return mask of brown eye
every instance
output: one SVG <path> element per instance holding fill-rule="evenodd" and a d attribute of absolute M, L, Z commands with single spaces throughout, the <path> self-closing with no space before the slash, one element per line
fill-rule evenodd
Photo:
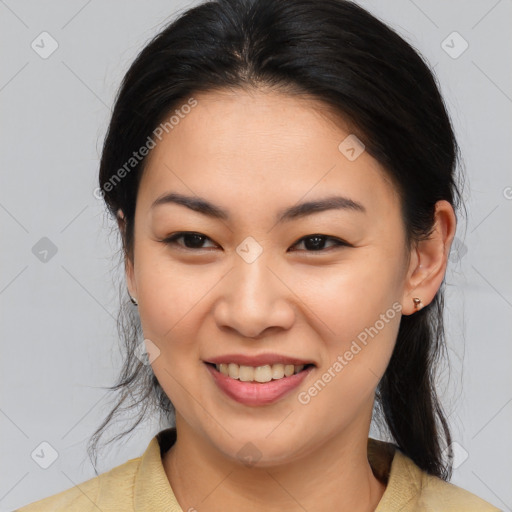
<path fill-rule="evenodd" d="M 317 234 L 309 235 L 300 239 L 294 246 L 304 243 L 304 248 L 305 246 L 307 252 L 325 252 L 325 243 L 328 241 L 334 242 L 334 246 L 330 247 L 349 246 L 351 245 L 342 240 L 332 237 L 325 235 Z"/>
<path fill-rule="evenodd" d="M 196 250 L 197 249 L 204 249 L 203 245 L 206 240 L 210 240 L 207 236 L 199 233 L 193 232 L 178 232 L 165 239 L 161 241 L 167 245 L 176 245 L 184 249 Z M 180 239 L 183 239 L 183 244 L 176 242 Z"/>

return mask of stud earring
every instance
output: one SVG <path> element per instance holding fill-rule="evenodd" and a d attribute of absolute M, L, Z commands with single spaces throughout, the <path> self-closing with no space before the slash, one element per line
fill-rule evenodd
<path fill-rule="evenodd" d="M 413 298 L 415 309 L 421 309 L 423 307 L 422 304 L 421 300 L 418 298 L 417 297 Z"/>
<path fill-rule="evenodd" d="M 138 303 L 136 299 L 129 294 L 130 300 L 132 303 L 133 304 L 136 306 L 138 305 Z"/>

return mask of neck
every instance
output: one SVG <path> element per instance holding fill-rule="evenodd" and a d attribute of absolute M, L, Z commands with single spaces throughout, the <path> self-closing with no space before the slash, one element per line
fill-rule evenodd
<path fill-rule="evenodd" d="M 360 512 L 375 511 L 386 486 L 374 476 L 367 458 L 368 421 L 363 425 L 352 425 L 345 431 L 334 436 L 306 456 L 288 463 L 268 467 L 245 466 L 226 457 L 193 431 L 177 413 L 176 427 L 179 434 L 175 444 L 163 456 L 164 468 L 174 493 L 183 510 L 198 510 L 209 512 L 231 510 L 304 512 L 302 511 L 328 510 Z"/>

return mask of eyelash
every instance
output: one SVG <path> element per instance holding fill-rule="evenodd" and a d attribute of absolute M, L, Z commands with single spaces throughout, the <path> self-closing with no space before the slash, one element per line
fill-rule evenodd
<path fill-rule="evenodd" d="M 331 249 L 343 247 L 352 247 L 349 243 L 337 238 L 320 234 L 312 234 L 301 238 L 294 243 L 292 247 L 306 240 L 314 238 L 321 238 L 326 240 L 324 241 L 331 241 L 336 242 L 334 246 L 328 249 L 312 250 L 307 250 L 304 252 L 313 253 L 324 253 Z M 203 242 L 211 239 L 205 235 L 195 232 L 177 232 L 160 241 L 166 245 L 176 245 L 181 249 L 188 251 L 197 251 L 211 248 L 189 248 L 177 243 L 177 240 L 188 235 L 195 235 L 204 239 Z"/>

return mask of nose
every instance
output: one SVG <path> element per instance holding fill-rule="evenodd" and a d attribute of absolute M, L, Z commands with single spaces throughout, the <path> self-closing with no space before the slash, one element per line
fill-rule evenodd
<path fill-rule="evenodd" d="M 292 327 L 295 317 L 295 310 L 293 306 L 293 293 L 279 274 L 278 267 L 270 262 L 262 255 L 250 264 L 241 258 L 236 258 L 235 266 L 224 280 L 220 290 L 221 296 L 215 307 L 215 319 L 219 328 L 235 330 L 239 336 L 254 339 L 260 338 L 271 330 L 286 330 Z"/>

